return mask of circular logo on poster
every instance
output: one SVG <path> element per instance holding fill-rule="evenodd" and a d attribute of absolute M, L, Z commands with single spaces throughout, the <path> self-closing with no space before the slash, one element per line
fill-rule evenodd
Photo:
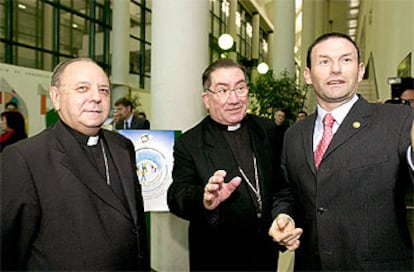
<path fill-rule="evenodd" d="M 144 199 L 153 199 L 158 197 L 164 194 L 167 187 L 166 184 L 167 180 L 168 166 L 166 161 L 166 157 L 159 151 L 153 148 L 149 147 L 144 147 L 136 150 L 137 173 L 140 183 L 142 187 L 143 195 Z"/>

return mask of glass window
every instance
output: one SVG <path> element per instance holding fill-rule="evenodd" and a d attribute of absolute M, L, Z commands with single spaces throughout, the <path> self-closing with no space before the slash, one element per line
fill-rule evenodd
<path fill-rule="evenodd" d="M 57 63 L 67 58 L 80 57 L 90 57 L 99 63 L 106 72 L 110 73 L 111 64 L 110 51 L 110 36 L 112 25 L 111 0 L 21 0 L 17 1 L 9 0 L 0 0 L 0 54 L 0 61 L 7 63 L 51 71 Z M 151 22 L 151 1 L 145 0 L 130 0 L 131 16 L 130 44 L 125 47 L 131 47 L 131 54 L 130 63 L 131 73 L 137 73 L 141 79 L 139 88 L 147 88 L 149 80 L 144 80 L 150 78 Z M 13 23 L 9 24 L 6 18 L 13 18 Z"/>
<path fill-rule="evenodd" d="M 110 0 L 62 0 L 58 1 L 52 0 L 30 0 L 8 1 L 0 0 L 0 17 L 4 16 L 0 22 L 0 32 L 4 33 L 5 40 L 0 41 L 0 53 L 5 62 L 37 69 L 51 70 L 54 65 L 65 58 L 71 58 L 79 56 L 86 56 L 95 59 L 99 56 L 105 63 L 101 63 L 104 67 L 109 65 L 109 32 L 111 28 L 110 21 Z M 13 20 L 13 24 L 5 24 L 8 14 Z M 8 58 L 11 51 L 12 57 Z"/>
<path fill-rule="evenodd" d="M 14 39 L 19 43 L 28 45 L 33 46 L 39 46 L 39 36 L 38 38 L 39 30 L 39 10 L 36 2 L 25 0 L 27 1 L 20 1 L 15 3 L 17 7 L 16 9 L 16 18 L 14 18 L 14 29 L 17 30 L 13 32 Z"/>
<path fill-rule="evenodd" d="M 148 83 L 150 76 L 150 66 L 151 62 L 150 58 L 151 46 L 150 40 L 151 32 L 151 2 L 143 0 L 139 1 L 136 0 L 131 2 L 130 8 L 131 18 L 130 22 L 131 22 L 129 45 L 130 49 L 130 73 L 138 76 L 138 87 L 148 89 L 149 85 Z"/>
<path fill-rule="evenodd" d="M 268 53 L 268 44 L 267 39 L 268 33 L 264 30 L 261 28 L 260 27 L 259 34 L 259 62 L 268 60 L 267 59 Z"/>
<path fill-rule="evenodd" d="M 240 25 L 238 25 L 237 30 L 238 37 L 236 39 L 237 53 L 238 51 L 239 57 L 243 60 L 250 60 L 252 56 L 252 34 L 251 36 L 252 17 L 248 12 L 243 6 L 239 4 L 238 7 L 238 12 L 240 15 Z"/>
<path fill-rule="evenodd" d="M 221 34 L 227 33 L 228 29 L 229 16 L 230 8 L 230 2 L 227 0 L 210 0 L 210 14 L 209 18 L 210 26 L 210 60 L 212 61 L 219 58 L 220 54 L 220 49 L 217 44 L 218 39 Z"/>
<path fill-rule="evenodd" d="M 59 49 L 60 53 L 73 56 L 88 56 L 88 37 L 87 30 L 90 23 L 86 19 L 68 12 L 61 10 L 60 12 L 59 35 Z"/>
<path fill-rule="evenodd" d="M 15 65 L 27 67 L 32 67 L 36 66 L 36 62 L 39 52 L 33 49 L 19 46 L 16 46 L 14 52 L 16 53 L 14 54 L 15 58 L 14 59 Z"/>
<path fill-rule="evenodd" d="M 66 7 L 70 9 L 75 10 L 79 12 L 84 14 L 88 14 L 88 3 L 87 1 L 77 0 L 60 0 L 60 4 L 62 7 Z"/>

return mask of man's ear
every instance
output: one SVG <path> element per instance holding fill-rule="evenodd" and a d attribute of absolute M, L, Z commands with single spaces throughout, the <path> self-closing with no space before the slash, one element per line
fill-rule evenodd
<path fill-rule="evenodd" d="M 312 84 L 311 72 L 310 71 L 309 67 L 307 67 L 304 69 L 304 73 L 303 71 L 305 82 L 308 84 Z"/>
<path fill-rule="evenodd" d="M 201 97 L 202 95 L 202 99 L 204 103 L 206 109 L 209 109 L 210 108 L 209 99 L 210 98 L 207 92 L 202 92 Z"/>
<path fill-rule="evenodd" d="M 58 88 L 55 86 L 51 86 L 49 89 L 49 95 L 51 99 L 54 106 L 54 108 L 57 112 L 60 108 L 60 94 Z"/>
<path fill-rule="evenodd" d="M 365 73 L 365 65 L 362 63 L 361 62 L 358 66 L 359 71 L 358 78 L 358 82 L 361 82 L 363 79 L 363 77 Z"/>

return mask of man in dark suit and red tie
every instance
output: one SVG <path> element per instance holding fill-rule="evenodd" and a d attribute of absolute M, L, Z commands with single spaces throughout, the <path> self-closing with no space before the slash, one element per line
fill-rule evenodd
<path fill-rule="evenodd" d="M 110 82 L 104 71 L 92 60 L 84 58 L 66 60 L 57 66 L 53 72 L 50 93 L 51 99 L 59 117 L 56 124 L 37 135 L 7 147 L 1 155 L 1 270 L 45 270 L 88 271 L 149 270 L 149 261 L 142 195 L 136 172 L 135 154 L 132 142 L 121 135 L 101 128 L 110 111 Z"/>
<path fill-rule="evenodd" d="M 296 226 L 303 228 L 300 244 L 295 256 L 295 270 L 330 271 L 413 271 L 413 250 L 406 218 L 405 195 L 409 184 L 413 182 L 413 154 L 414 132 L 412 128 L 414 117 L 413 109 L 404 105 L 397 105 L 369 103 L 361 96 L 356 93 L 358 84 L 362 80 L 365 70 L 364 64 L 360 60 L 359 49 L 350 37 L 341 33 L 328 33 L 317 38 L 309 48 L 307 58 L 307 67 L 304 72 L 306 83 L 313 85 L 318 103 L 316 113 L 297 123 L 286 132 L 282 156 L 282 168 L 294 194 L 299 207 L 298 214 L 295 218 Z M 277 232 L 272 233 L 276 240 L 283 242 Z"/>

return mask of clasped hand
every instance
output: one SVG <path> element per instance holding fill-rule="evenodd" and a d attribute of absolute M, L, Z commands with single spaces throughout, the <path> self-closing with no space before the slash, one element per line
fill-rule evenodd
<path fill-rule="evenodd" d="M 295 228 L 295 224 L 293 220 L 288 215 L 284 214 L 279 214 L 274 220 L 269 230 L 269 234 L 273 239 L 276 242 L 281 245 L 286 247 L 290 251 L 294 251 L 299 247 L 300 243 L 299 239 L 303 231 L 301 228 Z"/>
<path fill-rule="evenodd" d="M 222 202 L 227 199 L 240 184 L 242 179 L 239 177 L 235 177 L 229 182 L 225 184 L 224 179 L 227 173 L 223 170 L 217 170 L 214 175 L 210 177 L 207 183 L 204 188 L 203 203 L 205 208 L 209 210 L 213 210 Z"/>

